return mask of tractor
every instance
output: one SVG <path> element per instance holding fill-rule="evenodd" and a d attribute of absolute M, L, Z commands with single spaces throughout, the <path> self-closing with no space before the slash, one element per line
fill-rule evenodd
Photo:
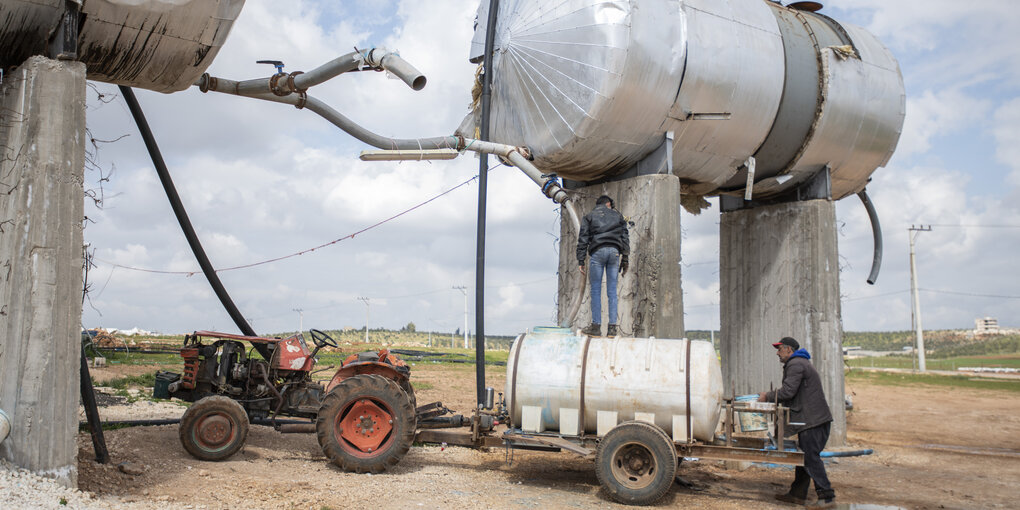
<path fill-rule="evenodd" d="M 346 358 L 325 387 L 312 379 L 317 354 L 324 347 L 339 347 L 334 339 L 320 330 L 311 329 L 310 334 L 314 347 L 311 351 L 300 333 L 287 338 L 254 337 L 199 330 L 186 336 L 180 352 L 184 362 L 183 373 L 161 372 L 157 374 L 153 395 L 158 398 L 175 397 L 192 403 L 180 420 L 179 434 L 183 447 L 193 456 L 201 460 L 216 461 L 227 459 L 243 447 L 251 420 L 268 421 L 279 431 L 315 432 L 323 452 L 330 461 L 346 471 L 378 473 L 398 463 L 412 444 L 417 424 L 414 392 L 409 380 L 410 367 L 386 349 L 352 355 Z M 277 424 L 279 416 L 314 420 L 303 424 Z"/>

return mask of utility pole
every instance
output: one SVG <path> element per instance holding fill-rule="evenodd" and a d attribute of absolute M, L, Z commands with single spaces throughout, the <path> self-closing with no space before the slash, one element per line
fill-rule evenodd
<path fill-rule="evenodd" d="M 370 297 L 358 297 L 357 299 L 364 302 L 366 306 L 365 333 L 365 343 L 369 343 L 369 336 L 368 329 L 370 306 Z"/>
<path fill-rule="evenodd" d="M 300 335 L 303 331 L 303 309 L 297 308 L 291 310 L 299 313 L 299 327 L 298 332 Z"/>
<path fill-rule="evenodd" d="M 463 340 L 464 348 L 467 349 L 469 348 L 468 333 L 468 299 L 467 291 L 465 286 L 453 286 L 452 289 L 459 290 L 461 291 L 464 297 L 464 319 Z"/>
<path fill-rule="evenodd" d="M 918 233 L 923 232 L 930 232 L 932 229 L 930 225 L 926 226 L 922 225 L 918 226 L 911 225 L 908 231 L 910 246 L 910 258 L 912 301 L 912 322 L 915 330 L 918 367 L 919 371 L 926 372 L 925 352 L 922 326 L 919 294 L 917 280 L 916 260 L 915 251 L 915 240 Z"/>

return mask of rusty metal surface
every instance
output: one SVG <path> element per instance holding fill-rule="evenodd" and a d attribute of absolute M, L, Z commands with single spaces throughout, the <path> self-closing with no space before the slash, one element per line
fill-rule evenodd
<path fill-rule="evenodd" d="M 688 448 L 684 455 L 693 457 L 722 460 L 730 460 L 754 462 L 765 462 L 799 466 L 803 466 L 804 452 L 795 452 L 771 450 L 762 450 L 719 446 L 695 445 Z"/>
<path fill-rule="evenodd" d="M 182 91 L 197 80 L 213 61 L 244 4 L 243 0 L 90 0 L 82 3 L 81 11 L 84 18 L 78 36 L 78 60 L 86 64 L 88 79 L 165 92 Z M 60 22 L 64 12 L 65 0 L 4 0 L 0 5 L 0 65 L 5 67 L 18 65 L 31 55 L 47 55 L 48 40 Z"/>

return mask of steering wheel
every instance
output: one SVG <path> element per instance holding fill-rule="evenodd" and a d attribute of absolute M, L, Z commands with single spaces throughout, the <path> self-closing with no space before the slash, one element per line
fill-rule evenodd
<path fill-rule="evenodd" d="M 320 330 L 316 329 L 310 329 L 309 332 L 312 338 L 313 343 L 316 347 L 321 348 L 327 346 L 335 348 L 338 348 L 338 344 L 331 336 Z"/>

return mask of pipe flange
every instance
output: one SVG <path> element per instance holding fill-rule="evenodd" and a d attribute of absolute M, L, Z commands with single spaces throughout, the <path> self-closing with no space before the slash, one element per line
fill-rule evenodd
<path fill-rule="evenodd" d="M 203 73 L 199 81 L 199 88 L 201 92 L 206 93 L 210 90 L 210 80 L 213 79 L 208 73 Z"/>
<path fill-rule="evenodd" d="M 297 87 L 295 84 L 295 77 L 305 73 L 302 71 L 294 71 L 288 75 L 287 80 L 287 86 L 290 92 L 295 92 L 299 93 L 306 92 L 307 88 L 302 89 Z"/>
<path fill-rule="evenodd" d="M 298 109 L 302 109 L 306 106 L 307 100 L 307 95 L 306 91 L 302 90 L 298 92 L 299 98 L 294 107 Z"/>
<path fill-rule="evenodd" d="M 270 89 L 273 94 L 280 97 L 289 95 L 291 91 L 285 89 L 278 84 L 280 79 L 289 76 L 285 73 L 277 73 L 270 77 L 269 86 Z"/>

